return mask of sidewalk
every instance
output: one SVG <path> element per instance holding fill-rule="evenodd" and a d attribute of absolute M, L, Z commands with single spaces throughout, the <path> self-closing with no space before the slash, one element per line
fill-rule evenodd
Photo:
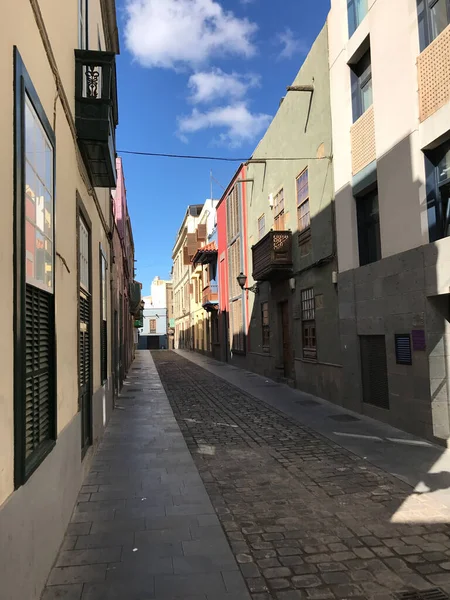
<path fill-rule="evenodd" d="M 359 414 L 350 412 L 322 399 L 278 383 L 256 374 L 193 352 L 176 350 L 178 354 L 214 374 L 261 401 L 280 410 L 300 423 L 309 427 L 325 437 L 413 487 L 418 494 L 426 493 L 427 498 L 450 510 L 450 450 L 433 444 L 387 425 Z"/>
<path fill-rule="evenodd" d="M 42 600 L 241 600 L 250 600 L 245 583 L 175 419 L 149 351 L 139 351 L 105 435 L 83 487 L 56 564 L 50 574 Z"/>

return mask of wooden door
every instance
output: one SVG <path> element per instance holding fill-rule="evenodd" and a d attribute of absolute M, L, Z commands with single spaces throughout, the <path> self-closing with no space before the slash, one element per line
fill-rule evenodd
<path fill-rule="evenodd" d="M 282 332 L 282 353 L 284 369 L 284 376 L 288 378 L 292 378 L 293 364 L 293 356 L 289 314 L 288 301 L 280 303 L 281 326 Z"/>

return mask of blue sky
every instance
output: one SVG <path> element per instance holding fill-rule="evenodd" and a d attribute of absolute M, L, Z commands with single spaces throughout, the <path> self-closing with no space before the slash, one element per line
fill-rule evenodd
<path fill-rule="evenodd" d="M 195 0 L 117 0 L 121 53 L 118 58 L 119 118 L 116 149 L 150 152 L 238 157 L 250 157 L 276 111 L 287 85 L 291 84 L 311 45 L 324 23 L 329 9 L 329 0 Z M 171 268 L 171 254 L 176 234 L 188 204 L 203 203 L 210 195 L 210 173 L 225 188 L 239 164 L 121 155 L 123 159 L 129 208 L 132 221 L 137 261 L 137 277 L 143 284 L 143 294 L 149 294 L 149 285 L 155 274 L 167 279 Z M 213 196 L 219 199 L 223 189 L 214 183 Z"/>

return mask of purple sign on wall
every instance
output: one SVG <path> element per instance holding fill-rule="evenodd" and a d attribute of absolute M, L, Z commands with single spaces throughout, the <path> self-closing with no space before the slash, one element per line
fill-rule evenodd
<path fill-rule="evenodd" d="M 424 351 L 426 348 L 426 344 L 425 331 L 423 330 L 413 330 L 412 332 L 412 336 L 413 350 L 416 351 Z"/>

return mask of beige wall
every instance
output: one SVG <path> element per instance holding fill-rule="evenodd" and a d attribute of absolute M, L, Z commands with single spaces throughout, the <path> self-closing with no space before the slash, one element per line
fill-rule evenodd
<path fill-rule="evenodd" d="M 349 41 L 348 36 L 346 0 L 332 0 L 329 19 L 330 71 L 333 129 L 334 167 L 339 266 L 341 272 L 359 266 L 359 261 L 356 226 L 356 210 L 351 188 L 352 184 L 350 132 L 352 122 L 350 72 L 348 63 L 366 37 L 370 35 L 378 181 L 382 256 L 386 257 L 415 247 L 428 242 L 424 181 L 425 177 L 423 156 L 420 150 L 418 127 L 417 72 L 416 61 L 419 51 L 416 0 L 371 0 L 368 14 Z"/>
<path fill-rule="evenodd" d="M 0 299 L 0 354 L 3 360 L 0 374 L 0 506 L 13 491 L 13 260 L 13 160 L 14 156 L 13 133 L 13 46 L 17 46 L 47 116 L 56 134 L 55 248 L 67 263 L 70 274 L 59 257 L 55 258 L 55 288 L 58 379 L 57 394 L 57 429 L 60 434 L 72 420 L 78 411 L 78 379 L 77 366 L 78 356 L 77 287 L 78 283 L 76 239 L 76 196 L 77 190 L 92 221 L 92 258 L 93 336 L 94 350 L 93 376 L 94 394 L 100 386 L 100 348 L 99 305 L 100 283 L 98 250 L 100 242 L 109 258 L 109 242 L 100 220 L 92 195 L 88 191 L 84 169 L 78 166 L 79 156 L 62 104 L 57 98 L 55 82 L 31 8 L 29 0 L 17 0 L 9 4 L 3 14 L 0 41 L 0 72 L 4 87 L 1 99 L 0 128 L 2 135 L 0 142 L 0 174 L 3 184 L 3 214 L 0 223 L 0 268 L 3 290 Z M 77 0 L 61 2 L 54 0 L 40 0 L 40 6 L 73 118 L 74 114 L 74 50 L 78 43 Z M 109 226 L 109 190 L 96 190 Z M 90 25 L 97 40 L 97 24 L 100 14 L 99 3 L 91 0 L 92 14 Z M 111 345 L 112 331 L 108 308 L 109 340 Z M 40 477 L 38 468 L 32 478 Z"/>

